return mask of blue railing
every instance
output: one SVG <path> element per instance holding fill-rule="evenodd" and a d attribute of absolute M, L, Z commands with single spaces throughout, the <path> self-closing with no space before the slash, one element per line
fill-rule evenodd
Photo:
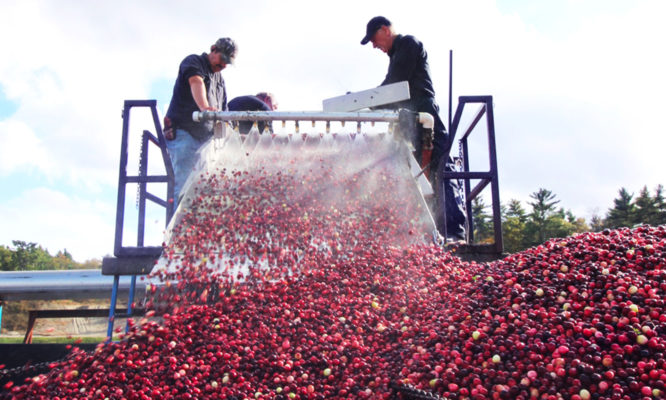
<path fill-rule="evenodd" d="M 484 248 L 489 252 L 499 254 L 503 253 L 503 247 L 497 161 L 495 135 L 495 131 L 492 96 L 461 96 L 450 128 L 450 144 L 454 143 L 456 136 L 460 136 L 459 140 L 461 151 L 462 171 L 445 171 L 445 163 L 441 162 L 437 176 L 441 179 L 458 179 L 464 181 L 464 189 L 468 231 L 468 243 L 474 247 L 474 251 L 484 253 Z M 475 243 L 474 236 L 474 223 L 472 209 L 472 203 L 490 183 L 492 205 L 491 203 L 494 237 L 494 243 L 489 246 L 482 246 Z M 488 145 L 489 170 L 485 171 L 470 171 L 469 147 L 468 138 L 485 115 L 486 122 L 486 130 Z M 459 127 L 465 107 L 471 104 L 481 104 L 480 109 L 473 117 L 469 126 L 463 130 Z M 436 194 L 444 199 L 443 185 L 437 184 Z M 471 180 L 481 180 L 472 189 Z M 450 154 L 446 153 L 443 159 L 447 159 Z M 444 200 L 439 204 L 445 204 Z"/>
<path fill-rule="evenodd" d="M 155 261 L 160 255 L 162 250 L 162 246 L 145 246 L 146 204 L 150 201 L 165 208 L 165 226 L 171 218 L 174 212 L 173 191 L 173 170 L 166 148 L 166 143 L 156 106 L 156 100 L 125 100 L 122 116 L 123 122 L 119 171 L 119 175 L 114 252 L 114 257 L 105 257 L 102 266 L 102 274 L 114 276 L 114 282 L 111 297 L 107 335 L 109 339 L 112 337 L 114 321 L 116 316 L 116 307 L 119 277 L 123 275 L 131 275 L 131 284 L 128 301 L 127 316 L 131 316 L 134 299 L 135 286 L 137 276 L 149 273 Z M 129 144 L 130 113 L 132 108 L 148 107 L 151 112 L 155 133 L 144 130 L 141 139 L 141 147 L 139 169 L 138 175 L 128 175 L 127 171 Z M 137 241 L 136 246 L 127 246 L 123 244 L 123 232 L 126 218 L 125 211 L 127 184 L 138 184 L 138 196 Z M 154 175 L 148 175 L 148 156 L 150 143 L 158 147 L 161 155 L 166 174 Z M 146 190 L 149 183 L 167 183 L 166 198 L 162 199 Z"/>

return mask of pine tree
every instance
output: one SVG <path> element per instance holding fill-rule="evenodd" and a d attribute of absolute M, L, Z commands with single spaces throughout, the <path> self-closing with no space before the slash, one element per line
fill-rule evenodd
<path fill-rule="evenodd" d="M 531 231 L 533 239 L 531 244 L 538 244 L 542 243 L 547 239 L 548 223 L 549 218 L 556 212 L 555 205 L 559 203 L 559 200 L 555 200 L 556 195 L 549 190 L 541 188 L 536 192 L 533 193 L 529 196 L 536 201 L 527 203 L 532 206 L 532 211 L 529 215 L 530 220 L 528 224 L 529 231 Z"/>
<path fill-rule="evenodd" d="M 652 223 L 655 225 L 661 225 L 666 224 L 666 201 L 664 197 L 663 191 L 663 187 L 660 183 L 655 189 L 654 201 L 656 209 L 656 214 L 655 221 Z"/>
<path fill-rule="evenodd" d="M 493 233 L 491 216 L 486 212 L 487 206 L 481 197 L 476 197 L 472 202 L 472 207 L 474 230 L 474 241 L 478 243 L 486 242 L 490 239 L 494 237 Z"/>
<path fill-rule="evenodd" d="M 521 222 L 526 224 L 528 217 L 520 201 L 515 199 L 510 200 L 505 213 L 506 218 L 512 218 L 512 217 L 516 218 Z"/>
<path fill-rule="evenodd" d="M 652 199 L 646 185 L 640 191 L 638 196 L 633 203 L 636 209 L 633 224 L 648 224 L 655 225 L 657 219 L 658 211 L 654 197 Z"/>
<path fill-rule="evenodd" d="M 517 252 L 525 249 L 525 232 L 527 219 L 527 215 L 519 200 L 511 199 L 507 207 L 503 207 L 502 219 L 503 219 L 502 227 L 503 237 L 503 241 L 505 250 L 511 253 Z"/>
<path fill-rule="evenodd" d="M 597 213 L 596 209 L 590 219 L 589 225 L 592 232 L 599 232 L 605 229 L 605 222 L 603 218 L 597 214 Z"/>
<path fill-rule="evenodd" d="M 614 200 L 614 207 L 608 211 L 605 223 L 608 228 L 628 227 L 633 226 L 635 220 L 636 208 L 632 201 L 633 195 L 628 192 L 624 187 L 619 190 L 619 197 Z"/>

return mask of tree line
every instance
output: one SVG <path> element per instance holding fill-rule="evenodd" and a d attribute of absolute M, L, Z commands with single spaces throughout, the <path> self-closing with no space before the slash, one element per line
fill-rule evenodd
<path fill-rule="evenodd" d="M 17 240 L 12 240 L 12 248 L 0 244 L 0 271 L 48 270 L 87 269 L 100 268 L 101 264 L 101 260 L 93 259 L 81 263 L 74 261 L 71 254 L 65 249 L 53 255 L 36 243 Z"/>
<path fill-rule="evenodd" d="M 636 197 L 625 188 L 620 189 L 612 207 L 607 212 L 605 217 L 595 215 L 591 217 L 589 222 L 583 218 L 575 216 L 571 211 L 558 206 L 560 202 L 552 191 L 542 188 L 530 195 L 529 208 L 525 209 L 520 201 L 512 199 L 507 203 L 501 205 L 502 231 L 505 251 L 511 254 L 542 243 L 549 239 L 590 231 L 597 231 L 647 224 L 656 226 L 666 224 L 666 203 L 662 185 L 658 185 L 651 194 L 645 185 Z M 493 228 L 492 215 L 487 211 L 488 207 L 481 198 L 477 197 L 472 204 L 475 243 L 493 242 Z"/>

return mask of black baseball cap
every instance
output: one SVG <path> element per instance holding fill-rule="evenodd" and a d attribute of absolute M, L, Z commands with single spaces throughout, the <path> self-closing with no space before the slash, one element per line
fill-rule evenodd
<path fill-rule="evenodd" d="M 391 26 L 391 22 L 386 18 L 382 16 L 376 16 L 369 21 L 367 25 L 365 37 L 362 39 L 361 44 L 364 45 L 368 43 L 372 38 L 377 31 L 383 26 Z"/>
<path fill-rule="evenodd" d="M 237 50 L 237 46 L 235 42 L 230 38 L 226 37 L 218 39 L 212 47 L 221 53 L 223 59 L 226 64 L 233 64 L 236 56 Z"/>

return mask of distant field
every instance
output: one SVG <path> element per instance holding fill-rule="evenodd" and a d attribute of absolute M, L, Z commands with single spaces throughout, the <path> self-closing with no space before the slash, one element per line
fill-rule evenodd
<path fill-rule="evenodd" d="M 88 336 L 84 337 L 33 337 L 32 343 L 55 344 L 65 344 L 69 343 L 73 344 L 78 343 L 99 343 L 104 341 L 106 337 L 99 337 Z M 6 337 L 0 336 L 0 344 L 18 344 L 23 342 L 23 336 L 16 336 Z"/>
<path fill-rule="evenodd" d="M 26 331 L 28 320 L 29 310 L 62 309 L 98 308 L 107 308 L 110 303 L 106 300 L 91 299 L 83 301 L 65 300 L 31 300 L 9 301 L 4 304 L 2 315 L 0 339 L 11 331 L 13 337 L 18 335 L 22 338 Z M 105 336 L 107 325 L 107 318 L 41 318 L 36 321 L 33 337 L 44 335 L 49 338 L 59 336 L 65 337 L 69 336 L 76 337 Z M 121 303 L 119 307 L 127 306 Z"/>

